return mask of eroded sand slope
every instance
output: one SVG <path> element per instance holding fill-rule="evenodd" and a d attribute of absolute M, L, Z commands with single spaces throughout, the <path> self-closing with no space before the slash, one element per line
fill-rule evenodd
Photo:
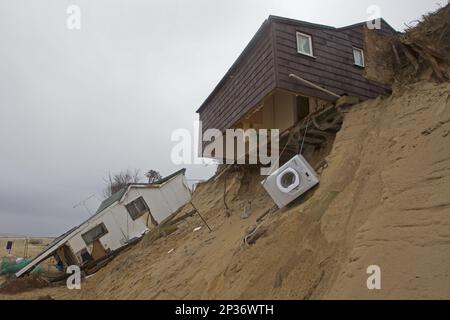
<path fill-rule="evenodd" d="M 320 186 L 303 199 L 299 199 L 289 208 L 268 216 L 263 223 L 268 232 L 250 248 L 241 248 L 241 242 L 246 228 L 255 223 L 256 217 L 273 205 L 259 184 L 261 177 L 256 173 L 244 176 L 236 172 L 228 178 L 227 202 L 231 209 L 231 217 L 226 217 L 223 201 L 223 181 L 209 182 L 199 187 L 193 199 L 214 230 L 211 234 L 204 228 L 196 233 L 191 231 L 202 224 L 198 217 L 190 218 L 180 224 L 176 232 L 147 246 L 145 241 L 121 255 L 99 272 L 83 282 L 81 291 L 70 291 L 62 287 L 37 290 L 16 296 L 3 296 L 2 298 L 35 298 L 49 294 L 54 298 L 135 299 L 204 299 L 208 298 L 241 299 L 343 299 L 450 298 L 450 83 L 438 85 L 428 82 L 421 82 L 394 93 L 392 97 L 370 101 L 354 106 L 346 113 L 343 128 L 338 134 L 331 153 L 327 158 L 328 166 L 322 173 Z M 382 272 L 382 291 L 369 291 L 366 286 L 368 265 L 379 265 Z M 252 217 L 243 221 L 239 216 L 248 200 L 252 201 Z"/>

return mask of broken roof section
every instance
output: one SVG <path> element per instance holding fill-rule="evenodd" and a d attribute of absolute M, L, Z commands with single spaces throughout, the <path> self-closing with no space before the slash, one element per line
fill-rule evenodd
<path fill-rule="evenodd" d="M 121 189 L 102 202 L 97 210 L 95 214 L 97 214 L 103 211 L 112 205 L 121 200 L 126 193 L 130 187 L 134 186 L 153 187 L 159 187 L 173 178 L 181 174 L 185 174 L 186 169 L 184 168 L 180 170 L 155 182 L 153 183 L 131 183 Z"/>
<path fill-rule="evenodd" d="M 128 187 L 124 187 L 112 195 L 108 198 L 103 201 L 100 205 L 95 214 L 97 214 L 101 212 L 112 205 L 113 204 L 120 200 L 127 191 L 129 185 L 126 186 Z"/>
<path fill-rule="evenodd" d="M 37 265 L 51 256 L 57 249 L 63 245 L 73 237 L 73 235 L 79 232 L 88 225 L 90 221 L 112 206 L 122 201 L 128 192 L 132 187 L 155 188 L 160 188 L 173 179 L 182 174 L 185 174 L 186 169 L 182 169 L 154 183 L 131 183 L 114 194 L 102 202 L 94 215 L 93 215 L 79 225 L 59 236 L 53 241 L 26 266 L 14 275 L 18 277 L 22 276 L 33 269 Z"/>

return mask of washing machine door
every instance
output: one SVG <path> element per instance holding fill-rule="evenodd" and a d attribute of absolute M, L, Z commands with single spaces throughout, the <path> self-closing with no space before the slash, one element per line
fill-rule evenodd
<path fill-rule="evenodd" d="M 292 168 L 287 168 L 277 175 L 277 181 L 276 181 L 278 189 L 283 193 L 289 193 L 300 185 L 301 181 L 301 179 L 298 172 Z"/>

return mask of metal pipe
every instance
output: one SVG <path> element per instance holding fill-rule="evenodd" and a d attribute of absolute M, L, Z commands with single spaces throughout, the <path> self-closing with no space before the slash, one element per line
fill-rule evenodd
<path fill-rule="evenodd" d="M 296 75 L 291 73 L 289 76 L 290 78 L 294 78 L 305 83 L 310 86 L 314 88 L 322 91 L 335 97 L 339 99 L 341 96 L 331 91 L 321 87 L 311 82 Z"/>

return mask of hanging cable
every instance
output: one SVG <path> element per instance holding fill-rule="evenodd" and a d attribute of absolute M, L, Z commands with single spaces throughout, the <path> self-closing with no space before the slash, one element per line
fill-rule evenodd
<path fill-rule="evenodd" d="M 302 154 L 303 149 L 305 140 L 306 137 L 309 124 L 309 120 L 310 120 L 309 118 L 306 124 L 305 132 L 303 137 L 301 146 L 299 154 Z"/>

